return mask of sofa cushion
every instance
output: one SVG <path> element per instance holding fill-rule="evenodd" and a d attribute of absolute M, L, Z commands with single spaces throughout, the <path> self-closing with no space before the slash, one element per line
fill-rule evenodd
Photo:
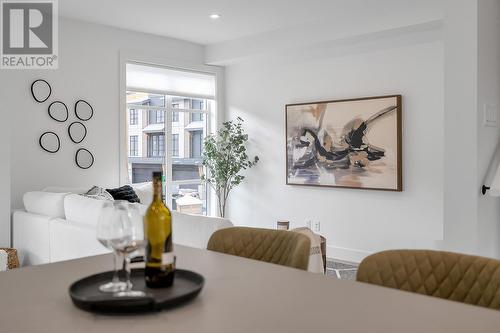
<path fill-rule="evenodd" d="M 139 199 L 141 204 L 148 206 L 150 205 L 153 199 L 153 193 L 152 182 L 142 182 L 144 183 L 130 184 L 130 185 L 133 189 L 137 195 Z"/>
<path fill-rule="evenodd" d="M 139 203 L 140 201 L 136 193 L 135 193 L 133 188 L 129 185 L 126 185 L 121 187 L 112 189 L 107 189 L 107 193 L 108 192 L 112 195 L 115 200 L 124 200 L 128 201 L 132 203 Z"/>
<path fill-rule="evenodd" d="M 64 210 L 66 218 L 69 221 L 95 226 L 97 226 L 98 221 L 103 205 L 107 202 L 104 200 L 98 200 L 90 198 L 75 194 L 70 194 L 65 197 L 64 202 Z"/>
<path fill-rule="evenodd" d="M 23 199 L 24 206 L 26 211 L 35 214 L 52 217 L 60 218 L 64 218 L 65 214 L 64 207 L 64 199 L 69 193 L 58 193 L 38 191 L 32 191 L 24 194 Z"/>
<path fill-rule="evenodd" d="M 98 186 L 93 186 L 90 190 L 85 193 L 79 195 L 81 195 L 85 197 L 94 199 L 99 200 L 108 200 L 113 201 L 114 199 L 112 195 L 103 188 Z"/>

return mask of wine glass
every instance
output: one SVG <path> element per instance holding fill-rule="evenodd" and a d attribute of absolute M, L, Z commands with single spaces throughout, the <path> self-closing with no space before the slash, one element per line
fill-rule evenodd
<path fill-rule="evenodd" d="M 147 295 L 142 291 L 132 290 L 133 285 L 130 279 L 131 272 L 130 263 L 132 255 L 145 246 L 145 240 L 143 219 L 141 214 L 137 205 L 122 201 L 118 202 L 115 202 L 115 211 L 119 218 L 113 220 L 111 224 L 112 236 L 110 240 L 111 247 L 117 252 L 122 254 L 125 258 L 123 268 L 126 274 L 125 289 L 117 291 L 114 296 L 123 297 L 138 297 Z"/>
<path fill-rule="evenodd" d="M 125 290 L 127 286 L 126 283 L 119 280 L 118 269 L 119 253 L 112 248 L 111 239 L 114 237 L 112 228 L 116 220 L 121 218 L 120 217 L 115 206 L 117 202 L 111 201 L 106 201 L 103 205 L 99 218 L 97 228 L 97 238 L 99 242 L 107 248 L 113 251 L 114 270 L 113 277 L 111 281 L 100 286 L 99 289 L 102 292 L 106 292 L 113 293 Z"/>

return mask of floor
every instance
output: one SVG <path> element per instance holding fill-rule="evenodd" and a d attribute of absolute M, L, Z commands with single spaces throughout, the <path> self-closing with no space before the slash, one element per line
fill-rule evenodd
<path fill-rule="evenodd" d="M 355 280 L 357 271 L 358 265 L 357 263 L 348 262 L 330 258 L 327 258 L 327 276 L 331 276 L 340 279 L 351 280 Z"/>

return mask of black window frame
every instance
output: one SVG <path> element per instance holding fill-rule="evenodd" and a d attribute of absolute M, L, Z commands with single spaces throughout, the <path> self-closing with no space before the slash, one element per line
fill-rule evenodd
<path fill-rule="evenodd" d="M 134 157 L 140 156 L 139 155 L 138 135 L 131 135 L 129 138 L 129 156 Z"/>

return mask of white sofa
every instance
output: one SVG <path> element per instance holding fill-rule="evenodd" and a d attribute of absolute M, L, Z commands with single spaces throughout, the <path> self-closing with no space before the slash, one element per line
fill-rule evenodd
<path fill-rule="evenodd" d="M 72 190 L 49 188 L 42 191 L 28 192 L 23 197 L 25 210 L 14 212 L 12 221 L 13 233 L 13 247 L 17 249 L 20 262 L 22 266 L 49 263 L 105 253 L 110 252 L 96 240 L 96 227 L 103 201 L 84 197 L 77 194 L 81 190 Z M 212 233 L 220 229 L 230 227 L 234 224 L 226 219 L 184 214 L 173 212 L 173 237 L 174 243 L 199 248 L 205 248 Z M 144 212 L 147 207 L 146 205 L 140 205 L 140 209 Z M 148 197 L 142 199 L 148 202 Z"/>

